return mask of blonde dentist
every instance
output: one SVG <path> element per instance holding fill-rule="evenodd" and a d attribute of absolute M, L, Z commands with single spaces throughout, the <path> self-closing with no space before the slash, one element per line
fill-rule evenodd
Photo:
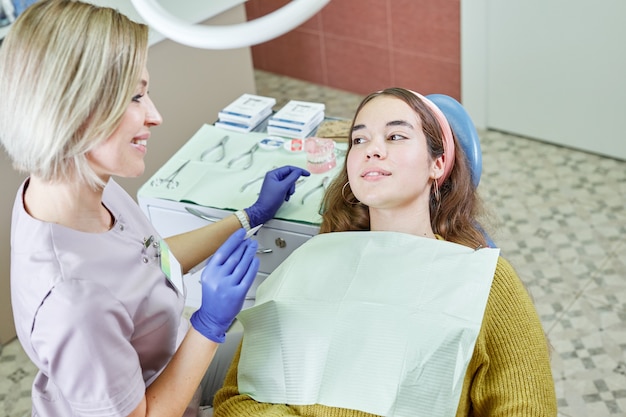
<path fill-rule="evenodd" d="M 16 169 L 29 174 L 16 195 L 12 219 L 11 290 L 16 327 L 21 345 L 39 370 L 32 387 L 33 416 L 176 416 L 197 414 L 197 404 L 189 406 L 205 372 L 237 312 L 257 272 L 256 243 L 244 239 L 245 232 L 239 219 L 243 215 L 249 228 L 270 219 L 293 191 L 295 180 L 308 172 L 295 167 L 282 167 L 268 173 L 256 204 L 211 226 L 160 242 L 158 234 L 132 199 L 111 177 L 134 177 L 144 173 L 144 157 L 150 145 L 150 129 L 163 121 L 148 93 L 150 80 L 147 68 L 148 27 L 131 21 L 115 10 L 71 0 L 43 0 L 28 8 L 14 23 L 0 50 L 0 139 Z M 185 271 L 214 254 L 202 273 L 202 305 L 192 316 L 190 329 L 182 317 L 184 295 L 161 267 L 161 257 L 168 247 Z"/>

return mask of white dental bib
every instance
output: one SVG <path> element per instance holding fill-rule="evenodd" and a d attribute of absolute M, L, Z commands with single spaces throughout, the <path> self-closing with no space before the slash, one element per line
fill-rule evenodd
<path fill-rule="evenodd" d="M 498 249 L 475 250 L 453 243 L 392 232 L 338 232 L 315 236 L 297 250 L 267 278 L 257 291 L 256 305 L 240 313 L 238 317 L 245 328 L 238 374 L 239 391 L 261 402 L 299 405 L 316 404 L 358 410 L 384 416 L 418 416 L 441 417 L 455 415 L 465 374 L 479 332 L 499 253 Z"/>

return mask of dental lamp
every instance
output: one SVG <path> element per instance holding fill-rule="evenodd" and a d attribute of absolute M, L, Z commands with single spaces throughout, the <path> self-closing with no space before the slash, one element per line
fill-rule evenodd
<path fill-rule="evenodd" d="M 153 29 L 174 41 L 192 47 L 207 49 L 230 49 L 250 46 L 267 41 L 282 35 L 303 23 L 324 7 L 331 0 L 292 0 L 286 5 L 264 16 L 244 23 L 228 25 L 214 25 L 216 26 L 191 24 L 173 15 L 161 6 L 157 0 L 131 0 L 137 11 Z"/>

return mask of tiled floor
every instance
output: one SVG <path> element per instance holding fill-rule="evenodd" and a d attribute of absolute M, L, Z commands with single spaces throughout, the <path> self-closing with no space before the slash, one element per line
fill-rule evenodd
<path fill-rule="evenodd" d="M 486 203 L 492 208 L 497 229 L 492 236 L 525 282 L 533 297 L 554 350 L 552 363 L 558 398 L 560 416 L 583 417 L 626 416 L 626 162 L 614 160 L 497 132 L 480 132 L 483 155 L 483 175 L 479 189 Z M 350 118 L 360 100 L 359 96 L 263 72 L 257 71 L 258 94 L 276 97 L 280 108 L 288 99 L 296 99 L 326 102 L 327 114 Z M 34 368 L 25 357 L 17 341 L 2 347 L 0 358 L 0 417 L 21 417 L 29 414 L 29 394 Z"/>

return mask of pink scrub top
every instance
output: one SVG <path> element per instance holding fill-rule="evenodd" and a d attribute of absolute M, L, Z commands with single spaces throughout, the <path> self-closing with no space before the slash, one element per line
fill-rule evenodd
<path fill-rule="evenodd" d="M 187 322 L 181 319 L 184 305 L 184 294 L 180 294 L 161 271 L 157 232 L 135 202 L 118 184 L 111 180 L 104 190 L 103 203 L 115 217 L 114 227 L 104 233 L 87 233 L 34 219 L 24 210 L 23 195 L 27 180 L 19 189 L 13 209 L 11 241 L 11 295 L 18 337 L 24 349 L 39 370 L 32 387 L 33 416 L 125 416 L 134 410 L 144 396 L 145 389 L 159 374 L 170 360 L 188 327 Z M 157 244 L 144 245 L 145 240 L 151 237 Z"/>

